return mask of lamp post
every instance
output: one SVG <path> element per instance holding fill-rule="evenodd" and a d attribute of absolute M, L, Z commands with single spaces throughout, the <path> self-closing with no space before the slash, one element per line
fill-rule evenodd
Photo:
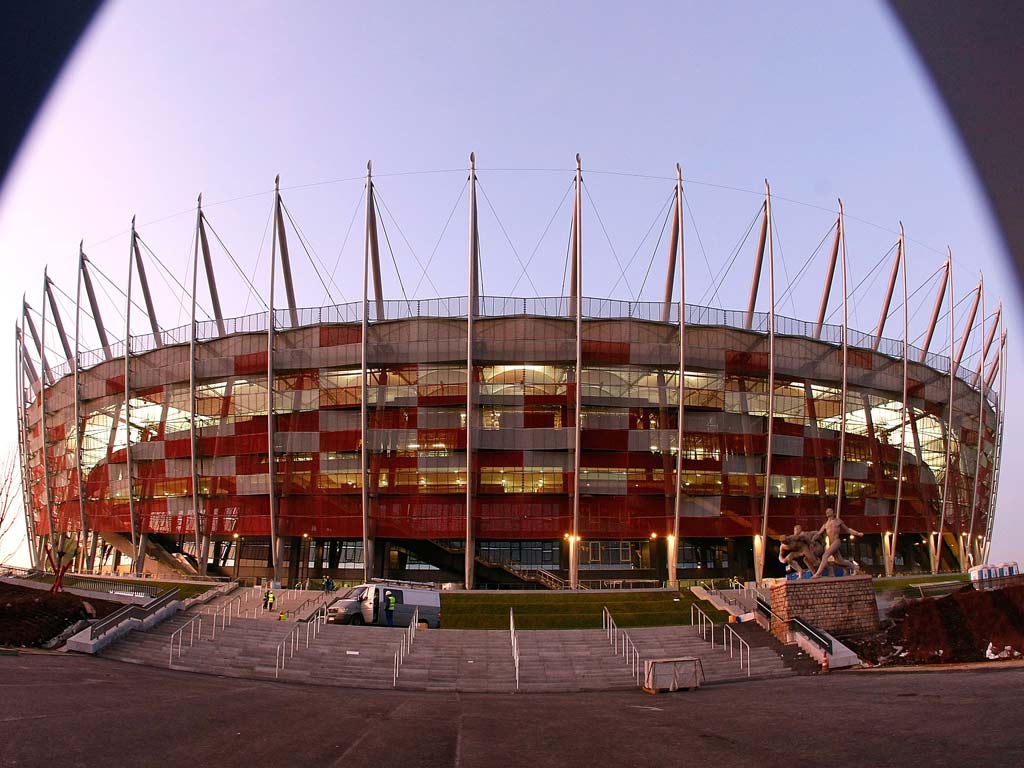
<path fill-rule="evenodd" d="M 241 546 L 244 539 L 240 537 L 238 533 L 234 533 L 232 537 L 234 541 L 234 578 L 237 579 L 239 574 Z"/>

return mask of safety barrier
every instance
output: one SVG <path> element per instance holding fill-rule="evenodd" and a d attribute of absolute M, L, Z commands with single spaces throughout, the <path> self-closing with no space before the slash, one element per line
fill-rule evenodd
<path fill-rule="evenodd" d="M 626 632 L 618 628 L 608 608 L 604 607 L 602 613 L 602 628 L 606 631 L 606 636 L 616 655 L 621 655 L 625 661 L 637 685 L 642 687 L 642 677 L 643 673 L 641 659 L 638 651 L 632 640 Z"/>
<path fill-rule="evenodd" d="M 189 630 L 189 640 L 188 645 L 191 649 L 197 632 L 200 640 L 202 636 L 202 613 L 193 617 L 171 635 L 170 639 L 168 667 L 171 667 L 175 655 L 180 658 L 182 654 L 182 643 L 185 628 Z M 177 637 L 177 653 L 175 654 L 175 640 Z"/>
<path fill-rule="evenodd" d="M 751 674 L 750 667 L 750 646 L 730 625 L 723 625 L 721 646 L 723 650 L 728 650 L 731 658 L 735 658 L 737 645 L 739 652 L 739 664 L 741 671 L 746 668 L 748 678 Z M 691 604 L 691 624 L 697 627 L 698 634 L 704 639 L 710 641 L 713 650 L 715 646 L 715 624 L 708 615 L 695 604 Z M 744 664 L 744 649 L 746 653 L 746 664 Z"/>
<path fill-rule="evenodd" d="M 171 603 L 176 599 L 180 591 L 177 587 L 167 591 L 144 606 L 128 605 L 103 619 L 94 623 L 90 628 L 90 640 L 95 640 L 120 624 L 129 620 L 143 621 Z"/>
<path fill-rule="evenodd" d="M 402 634 L 399 648 L 395 651 L 393 674 L 393 687 L 397 687 L 400 667 L 404 662 L 405 657 L 410 653 L 417 629 L 419 621 L 419 608 L 417 607 L 414 611 L 410 624 Z"/>
<path fill-rule="evenodd" d="M 520 659 L 518 641 L 515 624 L 513 609 L 510 607 L 509 611 L 510 621 L 510 628 L 511 650 L 515 673 L 516 686 L 516 690 L 519 691 L 519 681 L 520 677 L 519 673 L 520 663 Z"/>

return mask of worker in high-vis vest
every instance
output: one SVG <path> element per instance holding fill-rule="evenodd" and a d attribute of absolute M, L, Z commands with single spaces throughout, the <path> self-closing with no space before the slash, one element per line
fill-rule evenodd
<path fill-rule="evenodd" d="M 272 612 L 274 607 L 275 600 L 276 598 L 273 590 L 270 590 L 267 595 L 267 607 L 268 611 Z"/>
<path fill-rule="evenodd" d="M 390 590 L 385 592 L 384 608 L 387 626 L 392 627 L 394 626 L 394 612 L 396 603 L 396 599 Z"/>

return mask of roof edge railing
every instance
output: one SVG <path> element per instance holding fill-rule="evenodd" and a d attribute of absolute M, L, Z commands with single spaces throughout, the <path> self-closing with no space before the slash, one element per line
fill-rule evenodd
<path fill-rule="evenodd" d="M 371 322 L 385 322 L 421 318 L 455 319 L 466 317 L 469 299 L 465 295 L 424 299 L 384 300 L 384 319 L 376 317 L 376 307 L 370 304 Z M 569 318 L 572 313 L 568 297 L 518 297 L 480 296 L 480 318 L 523 317 Z M 647 322 L 662 323 L 663 302 L 640 302 L 606 298 L 583 297 L 583 316 L 589 320 L 629 319 Z M 298 323 L 292 324 L 288 309 L 275 310 L 275 325 L 284 331 L 308 327 L 361 322 L 362 301 L 297 309 Z M 694 304 L 685 304 L 687 325 L 730 328 L 764 335 L 768 333 L 768 312 L 754 312 L 750 329 L 745 328 L 747 312 Z M 226 336 L 266 332 L 267 312 L 261 312 L 225 319 Z M 777 335 L 813 338 L 817 323 L 775 314 Z M 165 346 L 189 343 L 190 326 L 183 325 L 160 331 Z M 851 348 L 873 350 L 875 338 L 873 334 L 849 328 L 848 337 Z M 904 341 L 883 337 L 876 352 L 895 359 L 902 358 Z M 131 349 L 134 354 L 142 354 L 156 349 L 156 339 L 151 333 L 131 337 Z M 81 368 L 85 370 L 109 360 L 103 348 L 80 352 Z M 197 339 L 202 343 L 222 338 L 214 321 L 197 322 Z M 825 324 L 816 341 L 834 346 L 841 344 L 841 325 Z M 924 356 L 924 364 L 941 373 L 949 373 L 949 356 L 931 352 Z M 961 365 L 956 376 L 973 388 L 973 366 Z M 71 364 L 66 361 L 50 367 L 56 380 L 71 373 Z M 110 344 L 115 359 L 123 356 L 124 339 Z M 920 360 L 924 350 L 910 343 L 909 355 L 912 360 Z M 678 318 L 678 301 L 672 315 Z"/>

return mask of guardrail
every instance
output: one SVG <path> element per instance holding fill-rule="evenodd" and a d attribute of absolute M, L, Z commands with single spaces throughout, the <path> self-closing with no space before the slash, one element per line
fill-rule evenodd
<path fill-rule="evenodd" d="M 303 624 L 305 625 L 305 649 L 309 648 L 311 638 L 315 639 L 327 622 L 327 612 L 325 606 L 306 622 L 296 622 L 284 637 L 278 644 L 275 651 L 275 679 L 279 678 L 280 672 L 285 668 L 287 660 L 294 657 L 296 649 L 301 649 L 301 632 Z"/>
<path fill-rule="evenodd" d="M 397 687 L 400 667 L 404 662 L 405 657 L 410 653 L 415 636 L 419 621 L 419 608 L 417 607 L 414 611 L 412 618 L 408 627 L 402 634 L 399 648 L 395 651 L 393 674 L 393 687 Z"/>
<path fill-rule="evenodd" d="M 510 621 L 511 652 L 514 666 L 516 686 L 516 690 L 519 691 L 520 681 L 520 659 L 518 641 L 515 625 L 513 609 L 510 607 L 509 611 Z"/>
<path fill-rule="evenodd" d="M 747 676 L 751 677 L 750 658 L 750 646 L 728 623 L 723 626 L 723 651 L 726 646 L 726 639 L 728 639 L 728 650 L 731 658 L 735 658 L 734 649 L 734 645 L 738 645 L 739 653 L 739 665 L 741 672 L 744 668 L 744 648 L 746 651 L 746 664 Z"/>
<path fill-rule="evenodd" d="M 735 651 L 737 644 L 739 649 L 739 664 L 741 671 L 746 668 L 748 678 L 751 674 L 750 663 L 750 646 L 730 625 L 723 624 L 721 645 L 723 650 L 728 650 L 731 658 L 735 658 Z M 707 614 L 695 604 L 691 604 L 691 625 L 697 626 L 701 638 L 710 641 L 713 650 L 715 647 L 715 624 Z M 744 666 L 744 649 L 746 653 L 746 663 Z"/>
<path fill-rule="evenodd" d="M 604 607 L 602 613 L 602 627 L 605 631 L 609 642 L 613 647 L 615 654 L 623 657 L 638 687 L 642 685 L 642 666 L 639 652 L 627 632 L 619 629 L 608 609 Z"/>
<path fill-rule="evenodd" d="M 285 669 L 286 659 L 294 657 L 300 625 L 296 624 L 288 632 L 278 645 L 275 651 L 275 679 L 279 677 L 280 671 Z"/>
<path fill-rule="evenodd" d="M 691 625 L 697 626 L 700 635 L 702 639 L 706 640 L 710 639 L 713 649 L 714 645 L 714 634 L 715 624 L 711 618 L 701 609 L 695 604 L 691 604 Z"/>
<path fill-rule="evenodd" d="M 206 615 L 212 615 L 211 640 L 215 639 L 217 626 L 218 617 L 220 618 L 222 630 L 232 624 L 232 616 L 237 617 L 240 615 L 240 609 L 242 600 L 242 596 L 238 596 L 218 608 L 212 607 L 208 607 L 205 612 Z"/>
<path fill-rule="evenodd" d="M 180 658 L 182 654 L 182 648 L 183 634 L 185 629 L 189 629 L 189 649 L 193 646 L 194 638 L 197 632 L 201 640 L 202 632 L 202 613 L 193 617 L 171 635 L 170 639 L 168 668 L 172 666 L 175 655 L 175 638 L 177 638 L 177 657 Z"/>
<path fill-rule="evenodd" d="M 771 617 L 792 630 L 794 626 L 820 648 L 831 655 L 833 651 L 832 639 L 827 638 L 822 632 L 798 617 L 794 617 L 788 620 L 784 619 L 773 612 L 765 600 L 758 595 L 757 604 L 759 611 L 769 617 L 769 626 Z"/>
<path fill-rule="evenodd" d="M 128 620 L 144 620 L 175 600 L 180 592 L 179 588 L 172 588 L 143 606 L 129 605 L 94 623 L 90 628 L 90 640 L 95 640 L 118 625 Z"/>

